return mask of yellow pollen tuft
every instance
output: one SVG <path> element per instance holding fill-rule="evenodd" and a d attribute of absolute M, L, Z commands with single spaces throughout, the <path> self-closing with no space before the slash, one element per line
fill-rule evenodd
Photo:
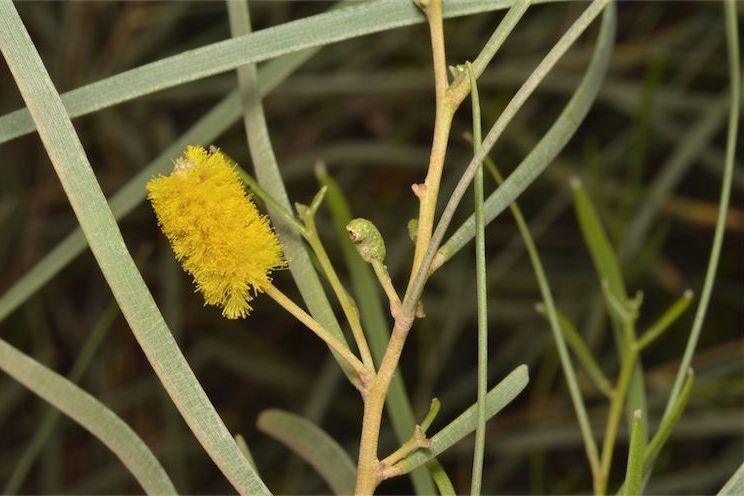
<path fill-rule="evenodd" d="M 154 177 L 147 185 L 148 195 L 157 216 L 160 227 L 170 242 L 176 256 L 186 272 L 192 275 L 197 288 L 204 296 L 205 304 L 223 307 L 222 315 L 230 319 L 247 316 L 252 309 L 249 303 L 257 293 L 270 284 L 272 271 L 286 266 L 277 237 L 267 217 L 261 215 L 248 195 L 230 160 L 218 150 L 208 151 L 201 147 L 189 146 L 183 157 L 176 160 L 173 172 L 168 176 Z"/>

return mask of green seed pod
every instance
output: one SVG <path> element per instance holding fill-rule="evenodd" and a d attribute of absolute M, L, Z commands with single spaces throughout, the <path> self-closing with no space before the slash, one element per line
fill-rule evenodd
<path fill-rule="evenodd" d="M 357 218 L 348 223 L 346 228 L 351 240 L 355 245 L 360 255 L 366 262 L 371 263 L 374 261 L 383 262 L 386 254 L 386 250 L 384 241 L 378 229 L 368 220 L 361 218 Z"/>

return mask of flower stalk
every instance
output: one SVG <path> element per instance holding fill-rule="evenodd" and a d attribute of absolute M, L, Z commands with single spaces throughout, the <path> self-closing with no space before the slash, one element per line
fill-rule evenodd
<path fill-rule="evenodd" d="M 323 187 L 315 197 L 310 207 L 299 205 L 297 207 L 305 227 L 303 235 L 315 254 L 321 267 L 333 290 L 350 327 L 367 374 L 375 372 L 374 364 L 367 340 L 363 330 L 357 305 L 342 283 L 328 255 L 318 234 L 315 218 L 315 214 L 325 194 L 326 187 Z"/>
<path fill-rule="evenodd" d="M 374 373 L 366 367 L 352 352 L 306 312 L 302 309 L 292 300 L 274 286 L 270 285 L 264 288 L 264 292 L 320 338 L 343 359 L 350 365 L 357 374 L 359 378 L 359 383 L 357 386 L 360 390 L 364 388 L 365 383 L 369 381 L 370 375 Z"/>

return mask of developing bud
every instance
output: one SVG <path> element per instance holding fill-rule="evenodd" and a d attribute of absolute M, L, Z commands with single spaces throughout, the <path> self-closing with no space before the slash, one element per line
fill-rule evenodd
<path fill-rule="evenodd" d="M 416 218 L 412 218 L 414 219 L 410 219 L 407 225 L 408 234 L 410 239 L 415 242 L 417 237 L 418 225 L 418 219 Z"/>
<path fill-rule="evenodd" d="M 351 240 L 355 245 L 360 255 L 366 262 L 371 263 L 375 261 L 383 263 L 386 253 L 385 243 L 378 229 L 368 220 L 361 218 L 357 218 L 348 223 L 346 228 Z"/>

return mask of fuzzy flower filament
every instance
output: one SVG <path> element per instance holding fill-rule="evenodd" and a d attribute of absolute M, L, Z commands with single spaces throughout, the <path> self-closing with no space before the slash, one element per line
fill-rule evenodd
<path fill-rule="evenodd" d="M 247 316 L 252 309 L 249 303 L 256 294 L 270 285 L 272 271 L 286 266 L 277 237 L 267 217 L 260 214 L 248 195 L 230 160 L 217 150 L 209 151 L 201 147 L 189 146 L 183 157 L 176 160 L 174 170 L 170 175 L 153 178 L 147 185 L 148 197 L 156 213 L 160 227 L 168 239 L 177 258 L 186 272 L 192 275 L 198 291 L 202 293 L 206 304 L 220 306 L 225 317 L 232 319 Z"/>

